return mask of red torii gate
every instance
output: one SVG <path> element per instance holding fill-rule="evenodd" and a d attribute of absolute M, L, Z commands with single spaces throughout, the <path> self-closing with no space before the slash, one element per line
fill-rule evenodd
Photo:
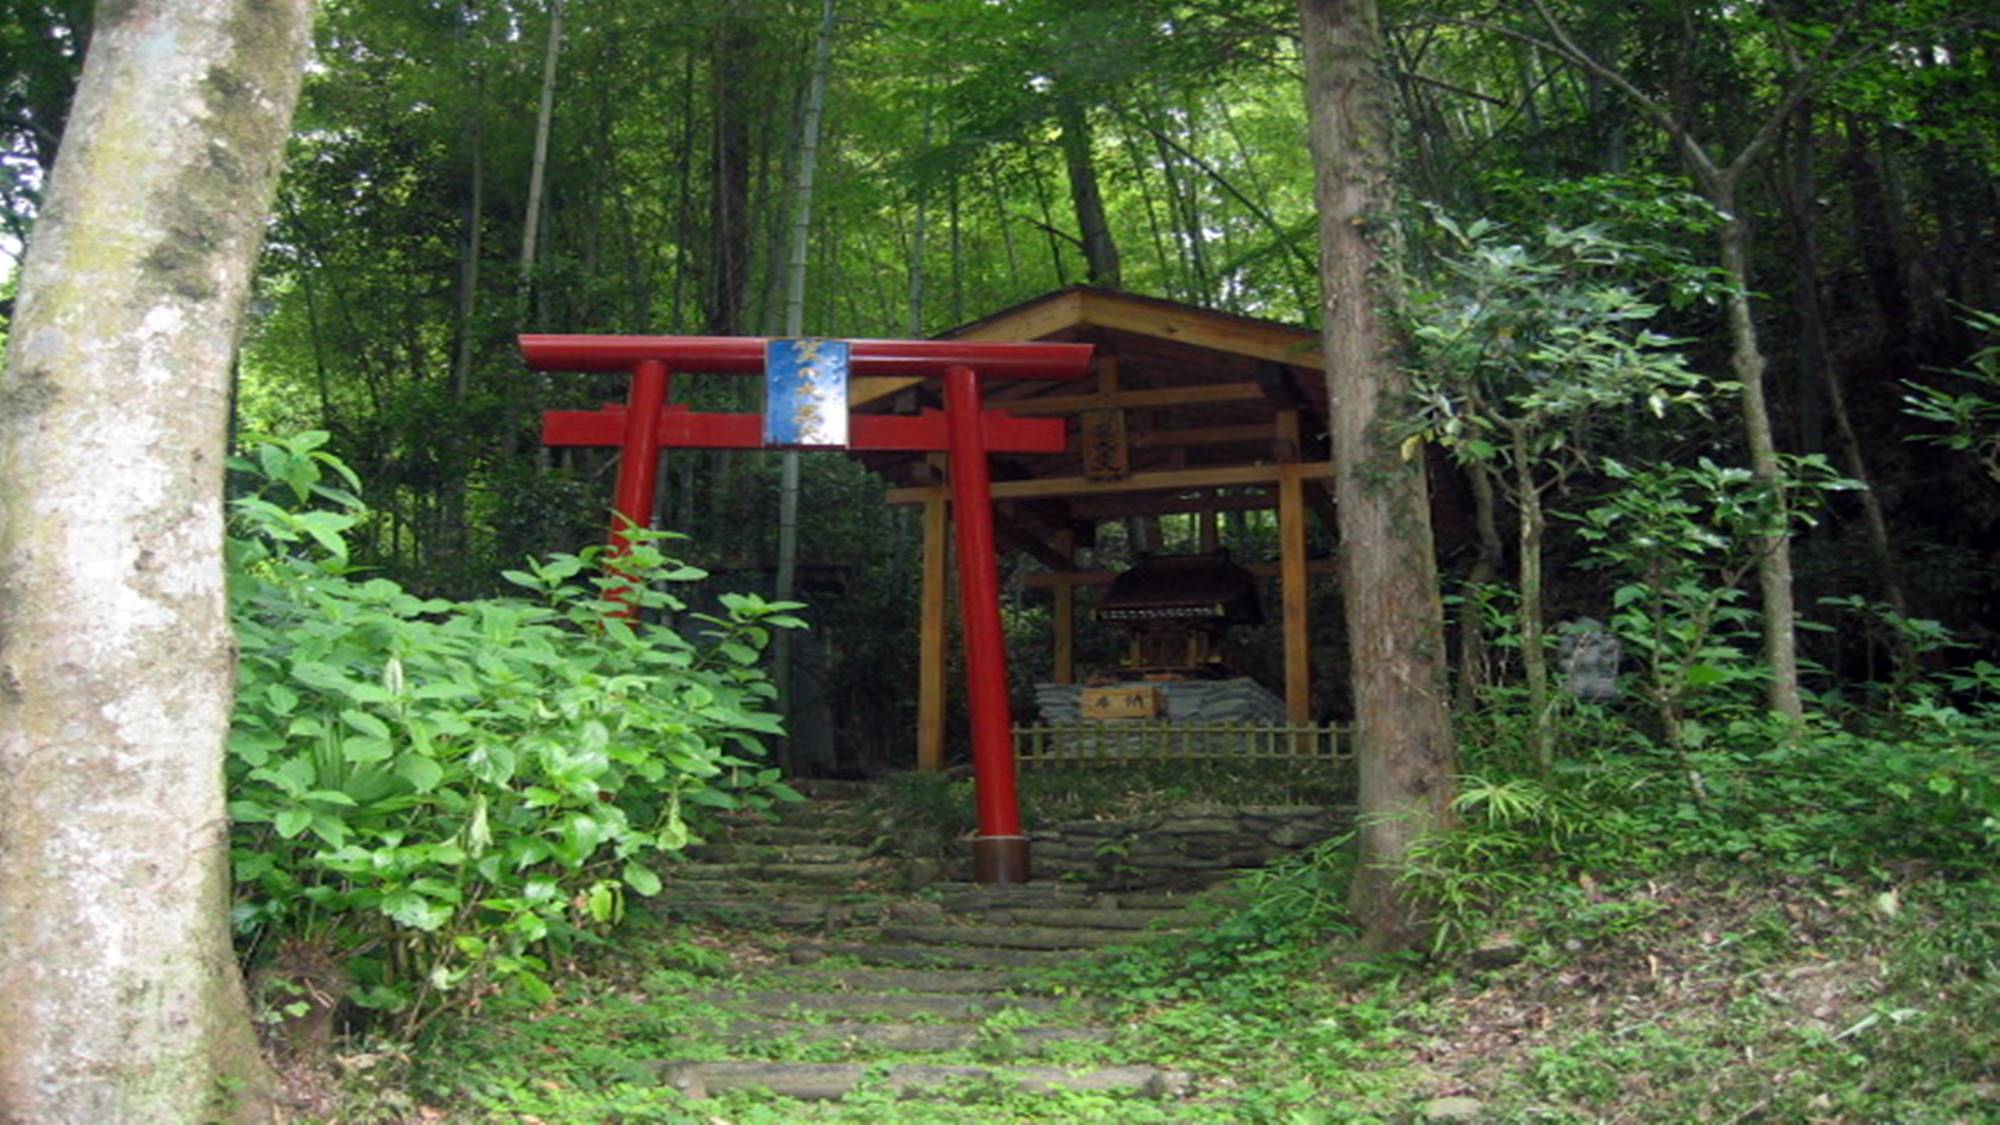
<path fill-rule="evenodd" d="M 628 373 L 631 379 L 627 402 L 595 411 L 552 411 L 544 414 L 543 441 L 547 445 L 620 447 L 611 536 L 614 549 L 625 545 L 625 527 L 650 527 L 660 448 L 828 448 L 947 452 L 955 513 L 979 831 L 973 845 L 975 876 L 979 882 L 1016 883 L 1028 880 L 1030 858 L 1018 811 L 987 455 L 991 452 L 1060 453 L 1068 443 L 1063 419 L 1022 418 L 983 409 L 981 379 L 1080 379 L 1089 373 L 1093 347 L 1085 344 L 857 340 L 845 343 L 846 375 L 943 379 L 946 408 L 912 415 L 851 415 L 847 442 L 776 446 L 768 440 L 765 415 L 697 413 L 667 401 L 671 373 L 764 374 L 772 346 L 794 343 L 750 337 L 523 335 L 518 339 L 522 357 L 533 370 Z M 844 385 L 837 405 L 845 410 Z"/>

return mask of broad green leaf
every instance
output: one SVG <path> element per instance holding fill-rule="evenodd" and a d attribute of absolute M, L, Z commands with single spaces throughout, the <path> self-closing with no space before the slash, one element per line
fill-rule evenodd
<path fill-rule="evenodd" d="M 391 735 L 390 729 L 380 718 L 359 709 L 347 709 L 340 712 L 342 720 L 365 735 L 378 739 L 388 740 Z"/>
<path fill-rule="evenodd" d="M 443 779 L 445 772 L 444 767 L 432 758 L 413 753 L 406 753 L 397 758 L 396 769 L 397 774 L 407 780 L 418 793 L 427 793 L 436 788 Z"/>
<path fill-rule="evenodd" d="M 635 862 L 626 863 L 622 872 L 625 884 L 641 895 L 650 897 L 658 894 L 662 886 L 659 876 L 648 868 Z"/>
<path fill-rule="evenodd" d="M 352 764 L 361 764 L 388 760 L 393 755 L 393 747 L 384 739 L 372 737 L 356 737 L 342 740 L 341 747 L 343 759 Z"/>

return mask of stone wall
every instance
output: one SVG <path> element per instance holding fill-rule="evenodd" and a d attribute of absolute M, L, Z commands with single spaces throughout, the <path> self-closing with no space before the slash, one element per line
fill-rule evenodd
<path fill-rule="evenodd" d="M 1068 879 L 1106 890 L 1188 889 L 1208 885 L 1243 869 L 1256 868 L 1350 830 L 1354 811 L 1349 807 L 1285 805 L 1177 809 L 1166 813 L 1129 819 L 1069 821 L 1030 832 L 1032 866 L 1035 879 Z"/>
<path fill-rule="evenodd" d="M 1161 693 L 1165 708 L 1163 721 L 1197 723 L 1286 723 L 1287 715 L 1284 700 L 1251 678 L 1241 677 L 1214 680 L 1130 681 L 1110 686 L 1155 688 Z M 1086 685 L 1074 684 L 1037 683 L 1034 690 L 1039 721 L 1045 724 L 1068 724 L 1080 721 L 1080 697 Z"/>

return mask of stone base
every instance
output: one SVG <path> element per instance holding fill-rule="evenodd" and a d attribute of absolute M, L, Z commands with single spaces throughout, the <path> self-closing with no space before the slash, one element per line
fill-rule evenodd
<path fill-rule="evenodd" d="M 973 840 L 974 881 L 983 884 L 1022 884 L 1028 882 L 1030 875 L 1028 838 L 1024 836 L 979 836 Z"/>

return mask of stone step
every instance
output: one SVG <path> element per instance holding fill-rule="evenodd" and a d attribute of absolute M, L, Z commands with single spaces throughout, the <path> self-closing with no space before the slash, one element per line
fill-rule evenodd
<path fill-rule="evenodd" d="M 867 1081 L 867 1088 L 907 1094 L 937 1091 L 954 1082 L 1004 1082 L 1033 1093 L 1061 1090 L 1135 1094 L 1159 1098 L 1177 1097 L 1188 1091 L 1189 1075 L 1149 1066 L 1117 1066 L 1077 1074 L 1055 1067 L 1019 1067 L 949 1066 L 905 1064 L 889 1068 Z M 861 1085 L 872 1068 L 860 1063 L 781 1063 L 674 1060 L 659 1063 L 661 1081 L 693 1099 L 735 1090 L 763 1089 L 777 1095 L 803 1100 L 840 1100 Z"/>
<path fill-rule="evenodd" d="M 1186 910 L 1055 908 L 1037 908 L 996 910 L 982 917 L 982 921 L 997 925 L 1007 925 L 1137 931 L 1149 929 L 1156 925 L 1187 921 L 1190 916 Z"/>
<path fill-rule="evenodd" d="M 867 848 L 853 845 L 816 843 L 792 845 L 774 845 L 732 842 L 694 845 L 686 850 L 690 858 L 701 863 L 744 863 L 770 865 L 844 864 L 858 861 L 867 857 Z"/>
<path fill-rule="evenodd" d="M 951 881 L 939 881 L 928 885 L 945 911 L 962 914 L 1021 908 L 1178 909 L 1191 905 L 1200 897 L 1200 892 L 1178 891 L 1120 891 L 1097 889 L 1080 884 L 1055 882 L 1000 886 Z"/>
<path fill-rule="evenodd" d="M 1009 1052 L 1033 1053 L 1055 1043 L 1108 1043 L 1114 1031 L 1104 1028 L 1029 1027 L 1009 1028 L 1003 1033 L 986 1032 L 979 1024 L 913 1023 L 835 1020 L 816 1024 L 776 1020 L 728 1019 L 718 1033 L 733 1048 L 751 1048 L 776 1042 L 850 1045 L 854 1051 L 952 1051 L 969 1049 L 1003 1034 Z"/>
<path fill-rule="evenodd" d="M 731 830 L 721 839 L 712 841 L 710 845 L 723 844 L 749 844 L 769 846 L 809 846 L 852 843 L 849 839 L 837 838 L 852 835 L 827 826 L 798 826 L 787 824 L 761 824 L 740 826 Z"/>
<path fill-rule="evenodd" d="M 859 802 L 816 801 L 803 804 L 789 806 L 782 810 L 776 821 L 778 826 L 836 831 L 855 831 L 870 827 L 866 815 Z"/>
<path fill-rule="evenodd" d="M 787 781 L 791 788 L 809 799 L 853 799 L 867 796 L 875 790 L 874 783 L 862 780 L 818 778 Z"/>
<path fill-rule="evenodd" d="M 796 1014 L 823 1015 L 855 1018 L 882 1017 L 893 1019 L 927 1018 L 953 1020 L 978 1020 L 1012 1008 L 1044 1015 L 1064 1010 L 1064 1002 L 1048 997 L 1010 997 L 985 994 L 843 993 L 792 991 L 753 991 L 745 993 L 714 991 L 688 994 L 688 999 L 755 1016 L 786 1017 Z"/>
<path fill-rule="evenodd" d="M 795 964 L 811 964 L 827 957 L 851 958 L 865 965 L 981 969 L 1034 969 L 1070 963 L 1075 959 L 1075 952 L 957 946 L 906 946 L 887 944 L 802 944 L 789 947 L 788 955 Z"/>
<path fill-rule="evenodd" d="M 890 901 L 908 904 L 908 897 L 900 892 L 862 890 L 840 883 L 801 883 L 752 878 L 702 878 L 682 880 L 669 878 L 656 900 L 771 899 L 775 898 L 867 901 Z M 680 868 L 668 869 L 677 873 Z"/>
<path fill-rule="evenodd" d="M 880 937 L 889 942 L 1035 950 L 1075 950 L 1099 948 L 1132 942 L 1135 938 L 1133 932 L 1101 929 L 993 925 L 963 926 L 945 925 L 899 924 L 883 927 Z"/>
<path fill-rule="evenodd" d="M 663 875 L 670 881 L 704 882 L 722 880 L 805 883 L 822 885 L 879 882 L 890 877 L 893 871 L 886 865 L 868 861 L 842 863 L 814 863 L 798 864 L 694 862 L 678 864 L 664 870 Z"/>
<path fill-rule="evenodd" d="M 784 986 L 859 992 L 975 993 L 1047 991 L 1038 976 L 1029 972 L 996 970 L 881 968 L 813 969 L 790 968 L 775 971 L 764 978 L 766 982 Z"/>
<path fill-rule="evenodd" d="M 890 916 L 897 907 L 892 901 L 837 902 L 828 897 L 783 899 L 727 896 L 699 896 L 671 898 L 664 895 L 653 901 L 654 912 L 664 918 L 687 921 L 708 920 L 741 927 L 769 926 L 782 929 L 815 929 L 877 924 Z"/>

